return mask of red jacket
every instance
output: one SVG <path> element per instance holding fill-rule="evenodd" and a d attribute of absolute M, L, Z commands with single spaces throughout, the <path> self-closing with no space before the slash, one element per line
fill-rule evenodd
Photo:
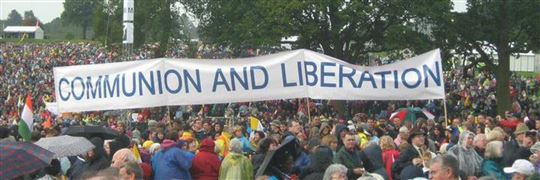
<path fill-rule="evenodd" d="M 393 163 L 398 160 L 400 153 L 399 151 L 395 150 L 385 150 L 384 152 L 383 150 L 382 157 L 383 163 L 387 173 L 389 179 L 392 180 L 392 170 L 391 168 Z"/>
<path fill-rule="evenodd" d="M 512 129 L 513 130 L 515 130 L 517 126 L 520 122 L 516 120 L 503 120 L 501 121 L 500 122 L 500 126 Z"/>
<path fill-rule="evenodd" d="M 217 180 L 219 176 L 219 173 L 221 162 L 218 157 L 218 155 L 214 152 L 215 144 L 211 139 L 207 138 L 201 142 L 200 149 L 199 153 L 196 154 L 192 162 L 192 166 L 190 170 L 192 178 L 195 180 Z"/>

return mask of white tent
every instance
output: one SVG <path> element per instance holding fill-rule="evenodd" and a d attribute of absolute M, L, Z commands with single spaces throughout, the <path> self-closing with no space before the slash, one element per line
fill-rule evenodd
<path fill-rule="evenodd" d="M 20 37 L 23 35 L 21 34 L 28 34 L 35 39 L 43 39 L 44 37 L 44 31 L 38 26 L 9 26 L 5 28 L 4 31 L 5 36 L 9 36 Z"/>

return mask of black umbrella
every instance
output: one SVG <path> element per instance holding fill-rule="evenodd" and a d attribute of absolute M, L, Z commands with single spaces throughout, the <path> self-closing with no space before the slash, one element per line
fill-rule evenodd
<path fill-rule="evenodd" d="M 267 153 L 263 162 L 257 171 L 256 177 L 263 175 L 272 175 L 278 177 L 282 177 L 279 179 L 289 179 L 287 173 L 290 170 L 285 166 L 287 166 L 287 162 L 291 157 L 293 162 L 300 156 L 301 150 L 298 140 L 293 136 L 287 136 L 280 145 L 275 151 L 271 151 Z"/>
<path fill-rule="evenodd" d="M 95 137 L 99 137 L 103 139 L 113 139 L 118 136 L 118 133 L 110 128 L 102 126 L 71 126 L 62 134 L 65 135 L 77 136 L 89 138 Z"/>

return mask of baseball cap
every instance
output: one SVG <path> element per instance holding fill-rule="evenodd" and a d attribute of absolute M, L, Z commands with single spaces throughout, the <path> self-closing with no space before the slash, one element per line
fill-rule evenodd
<path fill-rule="evenodd" d="M 506 167 L 504 168 L 504 172 L 509 174 L 516 173 L 516 172 L 522 174 L 529 176 L 533 174 L 535 171 L 534 167 L 532 163 L 526 160 L 522 159 L 518 159 L 513 163 L 512 167 Z"/>

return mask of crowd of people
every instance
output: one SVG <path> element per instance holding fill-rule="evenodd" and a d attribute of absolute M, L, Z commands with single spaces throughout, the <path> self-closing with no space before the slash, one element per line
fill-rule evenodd
<path fill-rule="evenodd" d="M 540 179 L 540 146 L 538 130 L 540 126 L 540 107 L 537 100 L 540 84 L 540 79 L 511 76 L 511 86 L 512 110 L 501 116 L 496 115 L 495 80 L 493 73 L 455 70 L 445 73 L 448 111 L 446 118 L 442 101 L 350 101 L 343 103 L 335 101 L 296 99 L 238 103 L 182 106 L 138 109 L 129 111 L 137 114 L 136 118 L 111 111 L 55 114 L 48 112 L 44 103 L 54 101 L 52 68 L 58 66 L 105 63 L 122 61 L 118 52 L 90 43 L 26 44 L 7 44 L 0 46 L 0 70 L 2 74 L 0 87 L 6 91 L 0 91 L 0 142 L 20 141 L 17 126 L 24 97 L 30 94 L 34 100 L 34 121 L 32 141 L 36 142 L 41 138 L 61 135 L 71 126 L 103 125 L 119 133 L 115 139 L 89 138 L 96 148 L 79 156 L 53 160 L 50 167 L 21 178 L 116 179 L 365 179 L 411 179 L 418 178 L 447 179 Z M 392 117 L 393 112 L 413 107 L 422 108 L 432 113 L 436 118 L 421 116 L 411 120 Z M 196 55 L 201 58 L 229 58 L 233 55 L 229 50 L 221 48 L 199 48 Z M 146 45 L 134 53 L 133 59 L 144 59 L 153 58 L 156 45 Z M 187 46 L 173 46 L 167 52 L 166 57 L 180 58 L 187 56 Z M 253 56 L 272 51 L 246 50 L 242 56 Z M 254 122 L 261 122 L 264 128 L 252 127 Z M 44 126 L 45 120 L 53 123 Z"/>

